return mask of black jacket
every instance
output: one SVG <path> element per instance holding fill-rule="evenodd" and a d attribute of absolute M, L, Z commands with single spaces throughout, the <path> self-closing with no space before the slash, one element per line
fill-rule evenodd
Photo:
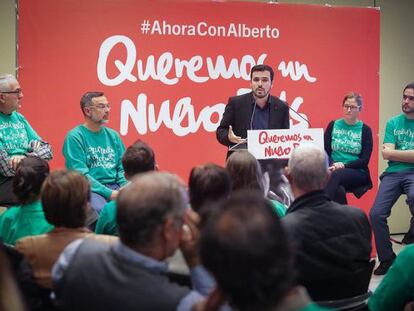
<path fill-rule="evenodd" d="M 370 276 L 362 282 L 362 277 L 370 267 L 371 243 L 371 228 L 367 217 L 362 210 L 331 201 L 323 191 L 315 191 L 297 198 L 291 205 L 282 221 L 286 229 L 290 234 L 296 248 L 296 266 L 299 273 L 298 282 L 305 286 L 314 300 L 326 300 L 343 298 L 361 294 L 367 291 Z"/>
<path fill-rule="evenodd" d="M 238 96 L 230 97 L 227 104 L 220 124 L 216 131 L 217 140 L 222 144 L 226 146 L 233 145 L 228 139 L 228 129 L 231 124 L 233 131 L 238 137 L 247 138 L 247 132 L 250 128 L 252 115 L 254 105 L 253 92 Z M 269 125 L 267 129 L 289 129 L 289 111 L 288 104 L 276 97 L 271 96 L 269 101 L 270 107 Z"/>

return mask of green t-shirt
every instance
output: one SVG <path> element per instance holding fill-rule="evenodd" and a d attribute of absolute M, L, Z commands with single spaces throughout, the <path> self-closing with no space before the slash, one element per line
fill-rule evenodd
<path fill-rule="evenodd" d="M 322 307 L 314 303 L 309 303 L 307 306 L 297 311 L 326 311 L 333 310 L 333 309 Z"/>
<path fill-rule="evenodd" d="M 280 219 L 286 215 L 287 211 L 287 207 L 282 203 L 276 200 L 271 200 L 272 206 L 274 211 Z"/>
<path fill-rule="evenodd" d="M 103 234 L 117 236 L 119 235 L 118 232 L 116 220 L 116 201 L 110 201 L 105 205 L 100 214 L 96 225 L 95 232 L 95 233 L 99 234 Z"/>
<path fill-rule="evenodd" d="M 14 245 L 18 239 L 28 236 L 42 234 L 50 231 L 54 227 L 46 221 L 40 200 L 31 203 L 10 208 L 0 215 L 0 236 L 6 244 Z"/>
<path fill-rule="evenodd" d="M 409 245 L 404 248 L 397 257 L 393 264 L 386 274 L 374 293 L 370 298 L 368 302 L 369 310 L 376 311 L 403 310 L 405 304 L 414 300 L 414 267 L 413 263 L 414 259 L 414 245 Z"/>
<path fill-rule="evenodd" d="M 407 119 L 403 113 L 399 115 L 394 117 L 389 120 L 386 125 L 384 140 L 384 143 L 389 143 L 394 144 L 396 150 L 414 150 L 414 120 Z M 414 163 L 399 162 L 393 161 L 388 161 L 388 166 L 385 172 L 397 172 L 406 170 L 410 169 L 414 169 Z"/>
<path fill-rule="evenodd" d="M 29 147 L 29 143 L 34 140 L 39 140 L 41 139 L 38 135 L 33 129 L 24 117 L 24 116 L 14 110 L 10 115 L 4 114 L 0 112 L 0 149 L 4 149 L 9 156 L 18 155 L 23 155 L 27 153 Z"/>
<path fill-rule="evenodd" d="M 362 149 L 361 141 L 362 133 L 363 121 L 358 121 L 353 125 L 348 125 L 343 119 L 335 120 L 332 131 L 332 141 L 331 145 L 332 151 L 331 157 L 334 162 L 341 162 L 345 164 L 358 159 Z"/>
<path fill-rule="evenodd" d="M 87 177 L 91 183 L 91 191 L 99 194 L 108 199 L 113 191 L 104 185 L 106 184 L 118 184 L 122 186 L 127 182 L 124 176 L 124 170 L 121 161 L 125 148 L 118 133 L 110 128 L 104 127 L 98 132 L 93 132 L 87 129 L 84 125 L 80 125 L 71 130 L 66 137 L 63 146 L 63 152 L 66 162 L 66 167 L 79 172 Z"/>

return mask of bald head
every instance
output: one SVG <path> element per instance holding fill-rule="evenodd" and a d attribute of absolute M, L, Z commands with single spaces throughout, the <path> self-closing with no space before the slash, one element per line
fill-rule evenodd
<path fill-rule="evenodd" d="M 288 172 L 291 181 L 295 186 L 303 191 L 307 192 L 324 189 L 324 188 L 329 176 L 328 163 L 328 159 L 324 150 L 313 144 L 304 144 L 293 150 L 293 151 L 288 163 Z"/>

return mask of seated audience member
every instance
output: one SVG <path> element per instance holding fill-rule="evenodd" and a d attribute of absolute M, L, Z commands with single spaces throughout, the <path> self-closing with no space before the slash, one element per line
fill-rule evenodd
<path fill-rule="evenodd" d="M 0 76 L 0 206 L 10 206 L 18 204 L 18 198 L 13 194 L 12 187 L 12 182 L 15 171 L 20 161 L 28 156 L 37 157 L 47 160 L 52 159 L 52 152 L 49 144 L 43 141 L 30 125 L 23 115 L 17 112 L 20 107 L 20 102 L 23 97 L 22 90 L 16 78 L 11 74 Z"/>
<path fill-rule="evenodd" d="M 15 174 L 13 182 L 13 190 L 19 201 L 20 205 L 10 208 L 0 215 L 0 236 L 6 244 L 10 244 L 14 245 L 17 240 L 25 236 L 41 234 L 50 231 L 53 227 L 45 218 L 40 199 L 41 186 L 49 173 L 49 165 L 45 160 L 34 157 L 27 157 L 20 161 Z"/>
<path fill-rule="evenodd" d="M 45 288 L 52 288 L 51 274 L 51 270 L 54 264 L 65 247 L 71 242 L 77 239 L 86 237 L 92 239 L 108 242 L 115 242 L 117 239 L 113 237 L 101 235 L 95 235 L 85 227 L 86 215 L 86 211 L 89 207 L 90 189 L 89 182 L 85 177 L 74 171 L 55 171 L 48 176 L 45 181 L 42 189 L 41 200 L 46 220 L 56 227 L 49 232 L 41 235 L 25 237 L 16 242 L 16 249 L 23 254 L 28 260 L 32 267 L 35 278 L 38 284 Z"/>
<path fill-rule="evenodd" d="M 409 245 L 402 250 L 395 260 L 377 288 L 374 293 L 370 298 L 368 303 L 370 311 L 407 310 L 403 307 L 410 302 L 414 301 L 414 285 L 412 280 L 414 275 L 414 245 Z"/>
<path fill-rule="evenodd" d="M 120 241 L 112 246 L 89 240 L 78 240 L 71 243 L 61 255 L 52 272 L 57 303 L 65 310 L 146 310 L 189 310 L 193 303 L 208 293 L 214 284 L 206 272 L 199 264 L 198 252 L 196 250 L 198 235 L 196 224 L 187 211 L 184 188 L 175 176 L 165 173 L 151 172 L 137 176 L 127 187 L 121 191 L 117 199 L 117 219 Z M 180 244 L 183 254 L 190 268 L 194 289 L 193 291 L 170 282 L 167 276 L 167 266 L 163 261 L 177 250 Z"/>
<path fill-rule="evenodd" d="M 91 207 L 99 213 L 107 201 L 114 200 L 118 194 L 119 187 L 127 183 L 124 177 L 124 173 L 121 161 L 125 148 L 118 133 L 104 125 L 109 119 L 110 104 L 102 92 L 87 92 L 82 97 L 80 101 L 81 110 L 84 116 L 84 123 L 70 130 L 66 136 L 63 146 L 63 154 L 65 158 L 67 168 L 77 171 L 86 176 L 89 180 L 91 184 Z M 88 216 L 88 224 L 92 221 L 92 217 Z M 97 215 L 95 215 L 95 220 L 97 219 Z"/>
<path fill-rule="evenodd" d="M 341 204 L 347 204 L 346 191 L 367 185 L 372 187 L 368 166 L 372 151 L 373 145 L 372 131 L 369 126 L 359 120 L 359 115 L 362 108 L 362 97 L 356 93 L 349 93 L 344 97 L 342 105 L 343 109 L 343 118 L 330 122 L 325 132 L 325 137 L 324 141 L 325 149 L 330 158 L 331 166 L 328 168 L 332 171 L 331 176 L 325 188 L 327 195 L 333 200 Z"/>
<path fill-rule="evenodd" d="M 286 235 L 279 220 L 274 218 L 271 209 L 270 202 L 264 199 L 260 194 L 247 191 L 233 195 L 229 200 L 223 203 L 219 210 L 206 223 L 201 233 L 200 246 L 200 251 L 203 264 L 213 275 L 217 282 L 217 287 L 207 301 L 204 309 L 199 305 L 199 310 L 217 310 L 220 303 L 226 302 L 235 310 L 243 311 L 248 310 L 259 310 L 263 311 L 278 310 L 302 311 L 311 310 L 326 310 L 311 302 L 305 288 L 296 285 L 293 254 L 289 239 Z"/>
<path fill-rule="evenodd" d="M 231 190 L 231 180 L 228 172 L 222 167 L 212 163 L 196 166 L 191 170 L 188 185 L 190 204 L 193 210 L 203 217 L 210 212 L 204 208 L 214 207 L 214 204 L 210 204 L 208 203 L 216 202 L 227 199 L 229 197 Z"/>
<path fill-rule="evenodd" d="M 139 140 L 127 148 L 122 158 L 122 163 L 124 170 L 125 179 L 130 180 L 138 174 L 156 170 L 157 166 L 156 167 L 155 154 L 151 147 L 141 140 Z M 117 225 L 116 224 L 116 200 L 112 200 L 106 204 L 100 214 L 96 225 L 95 232 L 99 234 L 118 235 Z"/>
<path fill-rule="evenodd" d="M 304 285 L 314 300 L 325 300 L 346 298 L 366 293 L 370 279 L 364 281 L 362 276 L 367 274 L 372 267 L 370 263 L 371 245 L 371 228 L 367 217 L 363 211 L 359 209 L 339 204 L 330 200 L 323 190 L 329 177 L 328 161 L 326 153 L 318 147 L 312 144 L 306 144 L 294 149 L 289 160 L 286 175 L 290 182 L 295 199 L 281 222 L 289 232 L 297 247 L 296 254 L 296 264 L 299 274 L 299 284 Z"/>
<path fill-rule="evenodd" d="M 232 183 L 232 190 L 233 192 L 241 190 L 253 190 L 261 192 L 264 196 L 268 197 L 269 180 L 262 173 L 261 166 L 255 157 L 247 151 L 243 150 L 232 152 L 226 163 L 226 169 L 230 175 Z M 274 211 L 279 217 L 283 217 L 286 213 L 286 206 L 282 203 L 276 200 L 271 200 Z"/>

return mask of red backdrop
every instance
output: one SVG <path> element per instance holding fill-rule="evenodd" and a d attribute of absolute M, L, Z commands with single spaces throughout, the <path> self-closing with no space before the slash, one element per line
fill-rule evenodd
<path fill-rule="evenodd" d="M 112 106 L 109 126 L 119 131 L 126 146 L 140 138 L 153 146 L 161 169 L 176 172 L 186 180 L 192 166 L 209 161 L 224 164 L 226 149 L 215 140 L 215 132 L 228 97 L 249 86 L 248 74 L 252 65 L 259 63 L 269 64 L 276 70 L 272 93 L 287 100 L 290 105 L 308 118 L 312 126 L 325 128 L 328 122 L 342 116 L 341 102 L 344 95 L 351 90 L 361 93 L 364 99 L 364 108 L 361 117 L 373 129 L 375 145 L 370 165 L 373 181 L 377 180 L 379 78 L 379 11 L 371 8 L 359 8 L 236 2 L 101 0 L 19 0 L 18 42 L 19 79 L 24 90 L 22 112 L 41 136 L 52 144 L 55 157 L 51 164 L 54 168 L 65 166 L 61 151 L 63 139 L 68 130 L 82 122 L 83 117 L 79 107 L 79 99 L 86 90 L 104 90 Z M 357 205 L 368 209 L 375 193 L 370 191 Z M 302 122 L 297 116 L 291 114 L 292 125 L 296 126 Z"/>

